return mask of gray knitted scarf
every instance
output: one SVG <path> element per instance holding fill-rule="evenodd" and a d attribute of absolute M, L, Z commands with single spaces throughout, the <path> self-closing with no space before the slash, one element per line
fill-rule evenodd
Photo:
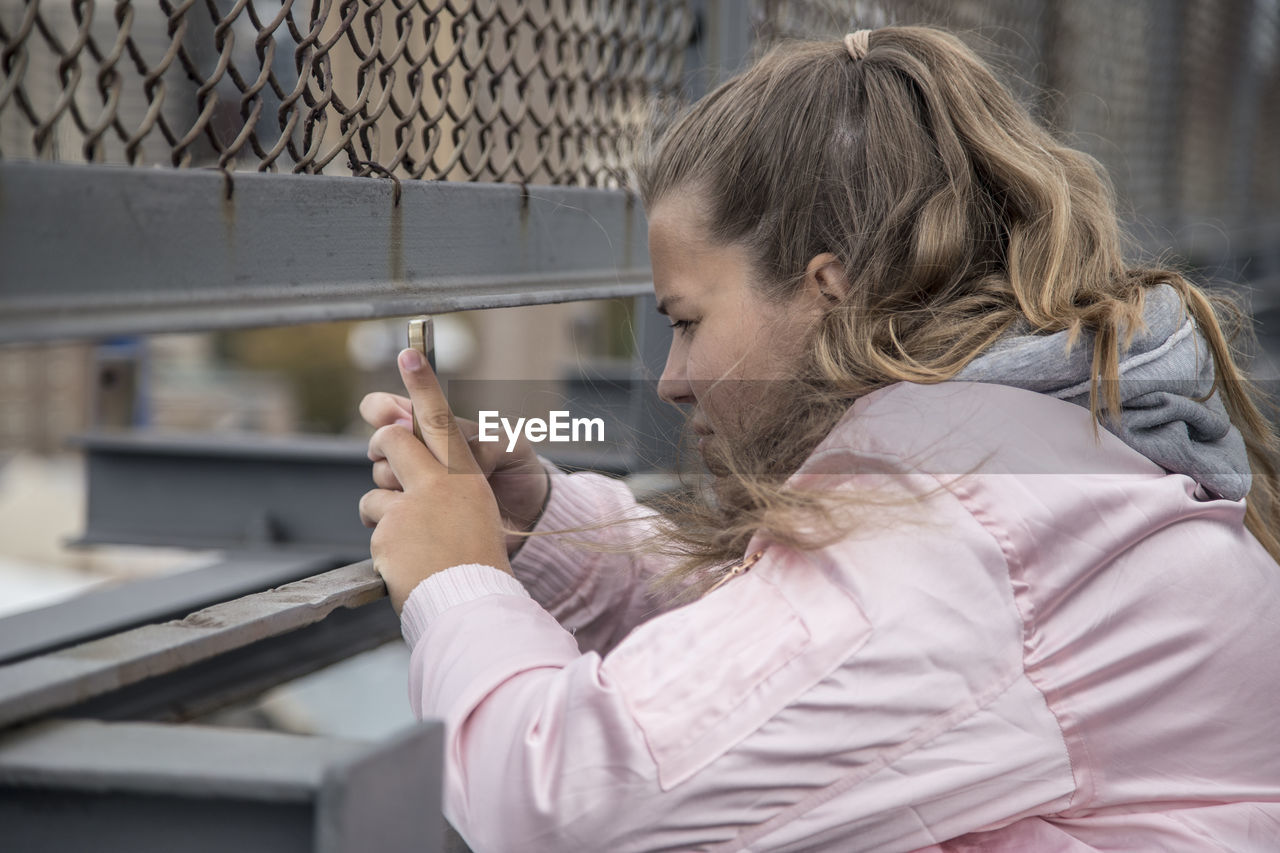
<path fill-rule="evenodd" d="M 1167 284 L 1147 291 L 1144 314 L 1146 329 L 1140 330 L 1120 362 L 1121 424 L 1116 434 L 1128 445 L 1170 472 L 1186 474 L 1217 496 L 1235 501 L 1246 496 L 1252 482 L 1244 440 L 1231 422 L 1217 392 L 1204 403 L 1191 398 L 1205 395 L 1213 385 L 1214 365 L 1208 346 L 1190 318 L 1185 315 L 1177 292 Z M 1082 335 L 1071 352 L 1065 355 L 1067 331 L 1034 336 L 1025 320 L 956 375 L 957 380 L 997 383 L 1039 392 L 1088 408 L 1093 346 L 1092 336 Z"/>

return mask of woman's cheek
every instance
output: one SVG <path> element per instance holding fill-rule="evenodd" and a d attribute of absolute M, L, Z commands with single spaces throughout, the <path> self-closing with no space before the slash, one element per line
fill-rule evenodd
<path fill-rule="evenodd" d="M 690 375 L 707 381 L 731 378 L 735 371 L 734 339 L 732 335 L 724 335 L 721 329 L 704 323 L 696 327 L 695 334 L 689 344 L 689 363 L 691 371 Z"/>
<path fill-rule="evenodd" d="M 709 364 L 704 352 L 697 342 L 687 343 L 686 356 L 687 375 L 693 385 L 704 383 L 714 376 L 710 373 L 714 366 Z"/>

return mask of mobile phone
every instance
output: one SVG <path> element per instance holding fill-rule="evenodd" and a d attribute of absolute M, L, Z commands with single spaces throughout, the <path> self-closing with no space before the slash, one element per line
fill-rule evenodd
<path fill-rule="evenodd" d="M 411 318 L 408 322 L 408 346 L 420 352 L 434 371 L 435 367 L 434 338 L 434 330 L 432 317 L 427 316 Z M 420 441 L 424 440 L 416 414 L 411 414 L 413 426 L 413 434 Z"/>

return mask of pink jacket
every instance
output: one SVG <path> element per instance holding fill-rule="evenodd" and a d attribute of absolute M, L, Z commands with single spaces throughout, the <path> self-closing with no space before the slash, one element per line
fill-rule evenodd
<path fill-rule="evenodd" d="M 1280 851 L 1280 569 L 1243 525 L 1244 501 L 1208 500 L 1189 477 L 1165 472 L 1105 430 L 1095 444 L 1087 409 L 1035 393 L 995 384 L 952 382 L 929 386 L 900 383 L 859 399 L 795 477 L 832 488 L 877 488 L 922 496 L 914 510 L 868 512 L 868 527 L 821 551 L 801 552 L 755 540 L 765 556 L 746 573 L 692 604 L 663 611 L 645 595 L 641 579 L 662 567 L 624 554 L 571 551 L 550 537 L 531 539 L 512 563 L 519 582 L 489 566 L 456 566 L 419 584 L 403 610 L 413 712 L 446 721 L 445 814 L 477 851 L 1088 851 Z M 541 529 L 569 527 L 621 508 L 647 518 L 623 484 L 599 475 L 557 473 Z"/>

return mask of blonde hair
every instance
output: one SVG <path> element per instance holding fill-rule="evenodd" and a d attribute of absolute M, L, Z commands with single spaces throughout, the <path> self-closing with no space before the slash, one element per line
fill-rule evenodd
<path fill-rule="evenodd" d="M 1278 560 L 1277 439 L 1258 407 L 1265 401 L 1237 365 L 1236 339 L 1250 343 L 1248 316 L 1224 295 L 1206 293 L 1172 269 L 1126 265 L 1110 183 L 1095 160 L 1060 143 L 1033 120 L 976 54 L 950 33 L 926 27 L 887 27 L 870 32 L 862 58 L 854 59 L 841 41 L 785 43 L 692 106 L 654 141 L 636 169 L 638 190 L 648 210 L 673 193 L 692 193 L 700 203 L 711 240 L 747 247 L 761 272 L 757 285 L 768 298 L 784 302 L 796 292 L 811 258 L 830 251 L 839 259 L 849 279 L 849 294 L 820 321 L 805 370 L 739 443 L 718 443 L 716 495 L 672 498 L 663 505 L 663 547 L 680 557 L 662 586 L 694 592 L 714 580 L 699 570 L 740 558 L 756 530 L 800 548 L 839 538 L 831 497 L 782 485 L 858 396 L 896 382 L 937 383 L 951 378 L 1021 318 L 1036 332 L 1068 331 L 1072 343 L 1088 332 L 1094 339 L 1091 403 L 1095 433 L 1101 419 L 1119 416 L 1118 362 L 1141 323 L 1145 289 L 1163 283 L 1173 285 L 1213 352 L 1217 390 L 1247 447 L 1255 479 L 1247 501 L 1246 526 Z M 815 512 L 833 524 L 819 537 L 803 519 Z"/>

